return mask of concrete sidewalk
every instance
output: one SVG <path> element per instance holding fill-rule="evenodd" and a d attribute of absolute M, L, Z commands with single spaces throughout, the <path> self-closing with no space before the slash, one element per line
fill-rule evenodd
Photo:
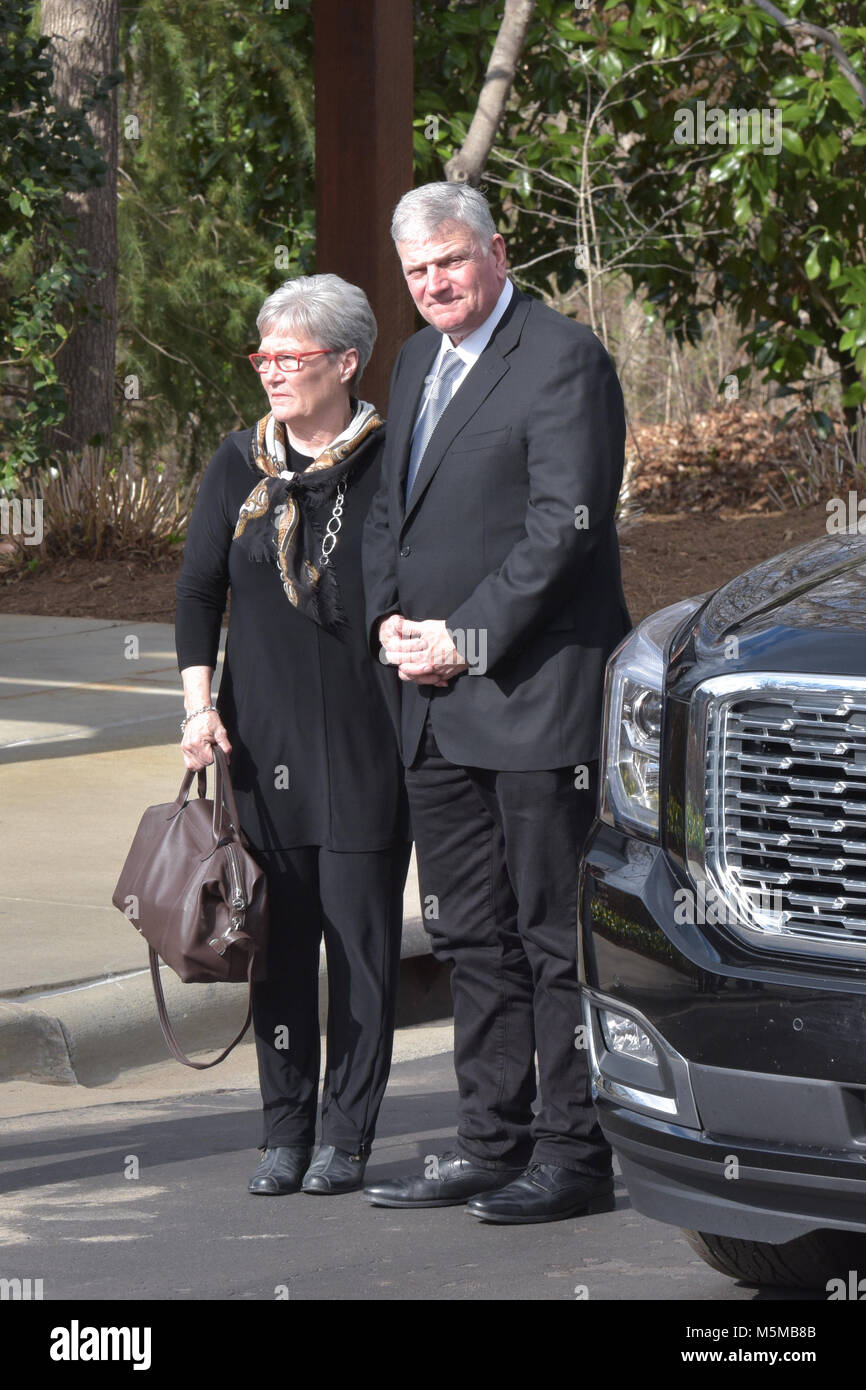
<path fill-rule="evenodd" d="M 14 1078 L 94 1085 L 166 1056 L 149 980 L 146 944 L 111 902 L 112 891 L 144 808 L 175 797 L 184 772 L 178 746 L 183 704 L 170 624 L 0 616 L 0 842 L 5 871 L 0 889 L 0 1081 Z M 201 1053 L 225 1044 L 244 1018 L 246 986 L 185 986 L 164 969 L 165 994 L 183 1046 Z M 401 1022 L 410 1024 L 441 1015 L 448 1003 L 441 970 L 432 960 L 421 921 L 413 861 L 405 897 Z"/>

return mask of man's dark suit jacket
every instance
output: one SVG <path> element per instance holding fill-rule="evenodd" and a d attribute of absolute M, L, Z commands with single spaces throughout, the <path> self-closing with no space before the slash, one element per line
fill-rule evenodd
<path fill-rule="evenodd" d="M 609 653 L 631 626 L 622 588 L 614 512 L 623 472 L 625 427 L 622 393 L 612 362 L 596 336 L 586 328 L 516 290 L 493 336 L 442 415 L 428 445 L 407 508 L 404 495 L 412 429 L 427 376 L 439 350 L 442 335 L 428 325 L 405 343 L 394 366 L 381 482 L 364 530 L 364 571 L 371 649 L 379 655 L 378 625 L 382 617 L 397 611 L 412 619 L 445 619 L 450 630 L 464 634 L 468 656 L 487 657 L 484 673 L 463 673 L 443 688 L 401 682 L 401 751 L 407 767 L 414 759 L 428 708 L 440 753 L 454 764 L 502 770 L 540 770 L 584 763 L 598 756 L 604 666 Z"/>

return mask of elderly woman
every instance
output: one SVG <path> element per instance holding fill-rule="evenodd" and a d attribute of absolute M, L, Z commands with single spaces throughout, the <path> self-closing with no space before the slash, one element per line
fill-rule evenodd
<path fill-rule="evenodd" d="M 242 826 L 267 875 L 271 922 L 266 981 L 253 987 L 253 1016 L 264 1114 L 262 1156 L 248 1186 L 254 1194 L 341 1193 L 361 1187 L 390 1064 L 405 876 L 410 855 L 402 779 L 383 669 L 370 656 L 365 635 L 360 534 L 378 479 L 385 422 L 355 391 L 377 335 L 375 319 L 363 291 L 331 274 L 290 280 L 265 301 L 257 320 L 261 346 L 251 357 L 270 407 L 253 428 L 234 432 L 219 446 L 204 475 L 191 520 L 177 592 L 177 649 L 187 715 L 181 745 L 187 769 L 210 764 L 214 742 L 228 754 Z M 320 1060 L 319 959 L 322 936 L 328 959 L 328 1027 L 320 1145 L 313 1157 Z M 211 685 L 228 588 L 232 590 L 224 672 L 215 704 Z"/>

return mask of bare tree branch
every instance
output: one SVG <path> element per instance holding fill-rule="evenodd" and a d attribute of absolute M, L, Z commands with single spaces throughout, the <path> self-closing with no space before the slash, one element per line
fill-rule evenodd
<path fill-rule="evenodd" d="M 530 21 L 534 13 L 536 0 L 506 0 L 503 18 L 491 55 L 477 107 L 462 147 L 445 165 L 445 175 L 449 182 L 477 184 L 481 177 L 507 102 Z"/>
<path fill-rule="evenodd" d="M 788 17 L 768 0 L 752 0 L 755 5 L 784 28 L 805 34 L 821 42 L 826 43 L 835 56 L 842 71 L 863 106 L 866 107 L 866 85 L 853 68 L 849 57 L 840 40 L 832 31 L 797 18 Z"/>

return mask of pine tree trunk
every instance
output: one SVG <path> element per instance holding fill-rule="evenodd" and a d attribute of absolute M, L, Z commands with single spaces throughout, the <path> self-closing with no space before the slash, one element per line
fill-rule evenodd
<path fill-rule="evenodd" d="M 117 316 L 117 187 L 118 141 L 117 101 L 116 90 L 109 101 L 91 112 L 88 121 L 107 167 L 104 185 L 68 197 L 76 244 L 90 265 L 103 272 L 89 293 L 88 304 L 94 316 L 76 327 L 56 358 L 59 375 L 68 396 L 68 413 L 51 440 L 53 450 L 79 449 L 90 441 L 108 443 L 111 439 L 114 401 L 115 351 Z M 41 31 L 52 39 L 53 95 L 58 111 L 77 109 L 92 90 L 95 81 L 117 69 L 119 32 L 119 0 L 41 0 Z"/>

